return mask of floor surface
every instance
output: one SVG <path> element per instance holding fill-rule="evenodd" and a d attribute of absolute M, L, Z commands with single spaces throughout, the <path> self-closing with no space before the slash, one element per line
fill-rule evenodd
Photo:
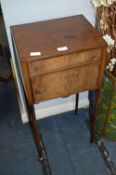
<path fill-rule="evenodd" d="M 40 125 L 41 131 L 46 148 L 46 150 L 53 175 L 106 175 L 110 175 L 111 173 L 106 165 L 105 161 L 103 159 L 97 146 L 91 146 L 89 142 L 88 116 L 88 109 L 80 109 L 77 117 L 73 111 L 54 116 L 48 118 L 42 119 L 38 121 L 38 125 Z M 22 124 L 14 86 L 12 81 L 4 82 L 5 83 L 0 82 L 0 175 L 42 175 L 41 167 L 40 163 L 38 159 L 36 148 L 34 143 L 30 128 L 28 124 Z M 104 142 L 109 152 L 114 165 L 116 167 L 116 142 L 104 140 Z"/>

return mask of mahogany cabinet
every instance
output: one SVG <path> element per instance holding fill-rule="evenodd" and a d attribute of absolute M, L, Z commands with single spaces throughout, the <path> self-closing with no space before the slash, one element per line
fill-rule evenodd
<path fill-rule="evenodd" d="M 74 16 L 51 20 L 31 23 L 13 26 L 11 28 L 12 40 L 13 38 L 14 52 L 17 53 L 15 58 L 17 63 L 17 67 L 24 89 L 25 97 L 27 104 L 30 121 L 32 125 L 32 131 L 33 131 L 36 144 L 41 161 L 44 162 L 46 174 L 51 174 L 50 169 L 48 165 L 48 161 L 45 163 L 47 159 L 43 152 L 44 150 L 41 138 L 40 131 L 38 133 L 37 129 L 35 115 L 33 107 L 33 104 L 38 103 L 42 101 L 60 97 L 68 96 L 74 94 L 88 90 L 97 89 L 97 95 L 95 108 L 93 116 L 93 123 L 91 131 L 91 136 L 95 135 L 95 123 L 97 115 L 98 104 L 100 93 L 100 89 L 103 76 L 105 60 L 106 57 L 105 50 L 106 45 L 99 33 L 98 34 L 92 25 L 91 25 L 83 15 L 78 15 Z"/>

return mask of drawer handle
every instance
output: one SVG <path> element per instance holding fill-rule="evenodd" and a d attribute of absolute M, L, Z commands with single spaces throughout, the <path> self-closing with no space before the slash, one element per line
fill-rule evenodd
<path fill-rule="evenodd" d="M 41 94 L 40 90 L 36 89 L 35 88 L 34 94 L 36 95 L 40 95 Z"/>
<path fill-rule="evenodd" d="M 68 50 L 68 47 L 66 46 L 62 46 L 64 47 L 57 47 L 57 51 L 63 51 Z"/>

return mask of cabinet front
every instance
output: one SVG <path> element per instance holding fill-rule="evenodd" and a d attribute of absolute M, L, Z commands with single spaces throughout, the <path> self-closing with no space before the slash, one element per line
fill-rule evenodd
<path fill-rule="evenodd" d="M 50 58 L 44 59 L 39 59 L 39 57 L 37 61 L 28 62 L 30 63 L 28 65 L 29 69 L 30 77 L 32 77 L 36 75 L 40 75 L 42 74 L 54 72 L 59 70 L 68 68 L 73 67 L 76 65 L 80 66 L 85 64 L 99 60 L 100 60 L 101 54 L 101 49 L 91 49 L 93 50 L 82 51 L 84 52 L 79 52 L 71 54 L 61 56 L 57 57 Z"/>
<path fill-rule="evenodd" d="M 38 102 L 54 98 L 67 96 L 72 94 L 77 93 L 91 89 L 96 89 L 97 87 L 97 83 L 99 72 L 100 63 L 99 61 L 95 63 L 97 64 L 91 64 L 80 67 L 69 68 L 69 69 L 59 71 L 52 73 L 44 74 L 36 76 L 31 77 L 32 91 L 33 91 L 34 103 L 38 103 Z"/>

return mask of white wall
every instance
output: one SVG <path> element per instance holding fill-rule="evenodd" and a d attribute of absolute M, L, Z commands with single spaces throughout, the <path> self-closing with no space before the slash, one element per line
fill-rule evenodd
<path fill-rule="evenodd" d="M 5 22 L 8 39 L 11 52 L 13 60 L 14 62 L 14 58 L 11 40 L 10 30 L 10 26 L 13 25 L 18 24 L 44 20 L 74 15 L 81 14 L 85 15 L 86 18 L 94 25 L 95 18 L 95 14 L 90 2 L 90 0 L 1 0 L 1 4 L 3 13 L 4 20 Z M 46 108 L 46 107 L 58 104 L 65 103 L 68 101 L 72 101 L 74 100 L 74 96 L 69 97 L 71 98 L 59 100 L 59 99 L 54 100 L 44 103 L 40 104 L 40 108 Z M 22 112 L 26 111 L 25 110 L 23 100 L 23 98 L 19 81 L 17 81 L 19 87 L 19 91 L 22 105 Z M 81 95 L 81 99 L 83 99 L 87 97 L 87 93 L 82 93 Z M 16 76 L 17 76 L 17 72 L 16 72 Z M 15 67 L 15 72 L 16 70 L 16 68 Z"/>

